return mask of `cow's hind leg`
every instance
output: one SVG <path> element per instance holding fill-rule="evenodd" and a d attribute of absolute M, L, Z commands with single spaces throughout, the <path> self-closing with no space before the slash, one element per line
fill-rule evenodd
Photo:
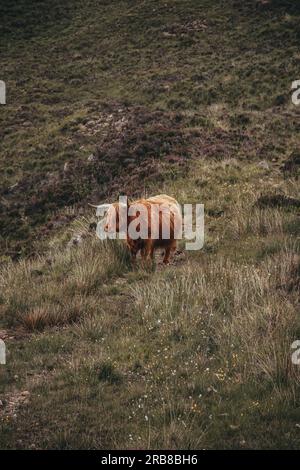
<path fill-rule="evenodd" d="M 163 262 L 165 264 L 169 264 L 170 259 L 170 255 L 176 250 L 176 246 L 177 246 L 175 239 L 171 244 L 166 247 Z"/>

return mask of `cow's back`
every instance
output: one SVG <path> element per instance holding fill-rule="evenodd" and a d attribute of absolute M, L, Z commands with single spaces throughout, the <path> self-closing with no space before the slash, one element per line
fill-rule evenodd
<path fill-rule="evenodd" d="M 146 199 L 146 201 L 150 206 L 154 204 L 162 207 L 164 209 L 160 215 L 160 233 L 161 231 L 161 227 L 163 223 L 170 224 L 170 239 L 176 239 L 181 238 L 182 234 L 182 219 L 181 208 L 179 204 L 176 199 L 170 196 L 164 194 L 160 194 Z"/>

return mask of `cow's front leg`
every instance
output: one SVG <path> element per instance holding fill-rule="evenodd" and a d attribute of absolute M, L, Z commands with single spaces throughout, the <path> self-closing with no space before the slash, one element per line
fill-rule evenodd
<path fill-rule="evenodd" d="M 142 257 L 144 261 L 147 261 L 153 259 L 154 253 L 154 247 L 152 241 L 153 240 L 147 240 L 145 241 L 145 245 L 143 248 L 142 253 Z"/>
<path fill-rule="evenodd" d="M 137 253 L 138 251 L 135 245 L 131 240 L 127 240 L 127 247 L 129 251 L 131 260 L 134 263 L 136 260 Z"/>
<path fill-rule="evenodd" d="M 169 264 L 170 256 L 170 254 L 174 252 L 176 249 L 177 244 L 176 241 L 174 241 L 170 243 L 171 244 L 167 246 L 165 250 L 165 253 L 163 261 L 164 264 Z"/>

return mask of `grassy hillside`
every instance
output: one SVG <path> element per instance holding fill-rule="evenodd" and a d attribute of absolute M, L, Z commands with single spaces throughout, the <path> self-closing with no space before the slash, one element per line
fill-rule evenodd
<path fill-rule="evenodd" d="M 0 106 L 0 249 L 0 337 L 4 338 L 8 349 L 7 366 L 0 366 L 0 448 L 299 448 L 300 405 L 299 400 L 300 368 L 291 362 L 291 343 L 300 337 L 299 302 L 300 277 L 299 232 L 299 109 L 291 103 L 291 82 L 299 78 L 299 7 L 294 1 L 156 1 L 44 1 L 1 4 L 0 12 L 7 20 L 0 25 L 1 77 L 8 86 L 7 106 Z M 200 252 L 178 252 L 171 267 L 162 267 L 159 255 L 154 266 L 132 266 L 122 245 L 97 241 L 93 229 L 94 215 L 86 203 L 115 199 L 122 191 L 132 197 L 166 192 L 183 203 L 205 203 L 205 246 Z"/>

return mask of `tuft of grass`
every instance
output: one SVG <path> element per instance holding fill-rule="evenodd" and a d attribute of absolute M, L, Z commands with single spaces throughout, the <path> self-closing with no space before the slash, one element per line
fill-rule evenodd
<path fill-rule="evenodd" d="M 75 248 L 62 249 L 49 257 L 40 257 L 36 260 L 28 261 L 23 260 L 15 264 L 8 264 L 3 267 L 0 274 L 1 298 L 0 311 L 1 317 L 8 326 L 22 325 L 31 330 L 40 330 L 48 326 L 61 325 L 74 322 L 84 315 L 88 315 L 93 312 L 95 298 L 101 299 L 104 281 L 120 274 L 130 268 L 130 259 L 123 244 L 115 244 L 110 241 L 102 242 L 90 239 Z"/>
<path fill-rule="evenodd" d="M 115 368 L 112 364 L 108 362 L 109 363 L 104 363 L 99 366 L 97 366 L 97 373 L 99 381 L 102 381 L 107 382 L 111 384 L 118 384 L 122 381 L 122 377 L 121 375 Z"/>

